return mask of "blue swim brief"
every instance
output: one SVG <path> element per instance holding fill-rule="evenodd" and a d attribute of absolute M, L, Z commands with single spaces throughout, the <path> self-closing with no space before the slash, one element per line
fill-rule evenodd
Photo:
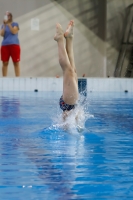
<path fill-rule="evenodd" d="M 67 111 L 65 110 L 69 111 L 75 108 L 75 105 L 70 105 L 65 103 L 63 99 L 63 97 L 62 95 L 59 101 L 60 108 L 64 111 Z"/>

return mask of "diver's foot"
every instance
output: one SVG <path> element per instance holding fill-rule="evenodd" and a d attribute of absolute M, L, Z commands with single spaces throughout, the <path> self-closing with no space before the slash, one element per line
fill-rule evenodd
<path fill-rule="evenodd" d="M 72 19 L 69 23 L 65 33 L 64 32 L 64 37 L 67 38 L 71 38 L 75 35 L 73 33 L 74 21 Z"/>
<path fill-rule="evenodd" d="M 60 23 L 56 24 L 56 33 L 54 37 L 54 40 L 58 42 L 58 40 L 63 39 L 64 35 L 63 29 L 62 28 L 60 24 L 58 24 Z"/>

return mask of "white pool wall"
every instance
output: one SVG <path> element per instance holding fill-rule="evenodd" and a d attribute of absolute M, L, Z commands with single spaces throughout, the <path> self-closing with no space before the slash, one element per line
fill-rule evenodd
<path fill-rule="evenodd" d="M 63 79 L 61 78 L 32 78 L 28 77 L 30 78 L 0 78 L 0 91 L 33 91 L 36 89 L 39 91 L 62 91 L 63 89 Z M 125 78 L 84 78 L 82 79 L 87 79 L 87 91 L 90 92 L 90 91 L 95 92 L 122 92 L 126 90 L 128 90 L 128 92 L 133 92 L 133 79 Z"/>

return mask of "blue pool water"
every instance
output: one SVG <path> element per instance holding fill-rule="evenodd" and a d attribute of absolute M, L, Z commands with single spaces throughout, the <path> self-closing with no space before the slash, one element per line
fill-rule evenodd
<path fill-rule="evenodd" d="M 59 93 L 31 92 L 1 92 L 0 95 L 0 200 L 59 200 L 74 200 L 112 199 L 119 200 L 133 199 L 133 93 L 89 93 L 87 101 L 89 103 L 87 112 L 95 117 L 89 117 L 85 123 L 85 128 L 83 132 L 77 134 L 69 133 L 60 129 L 48 128 L 52 126 L 53 120 L 60 112 L 58 104 Z"/>

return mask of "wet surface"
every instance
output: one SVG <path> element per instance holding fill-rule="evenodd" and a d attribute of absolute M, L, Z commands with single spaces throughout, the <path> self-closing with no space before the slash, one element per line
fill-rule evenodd
<path fill-rule="evenodd" d="M 55 117 L 60 111 L 58 107 L 58 98 L 61 96 L 57 93 L 25 93 L 21 93 L 4 92 L 0 94 L 0 199 L 7 200 L 17 200 L 21 199 L 48 200 L 62 200 L 78 199 L 82 200 L 95 199 L 132 199 L 133 195 L 133 123 L 133 94 L 124 94 L 111 93 L 107 94 L 93 93 L 88 94 L 88 112 L 95 117 L 88 118 L 85 124 L 86 129 L 81 133 L 77 134 L 69 133 L 62 130 L 49 128 L 52 123 L 52 117 Z"/>

